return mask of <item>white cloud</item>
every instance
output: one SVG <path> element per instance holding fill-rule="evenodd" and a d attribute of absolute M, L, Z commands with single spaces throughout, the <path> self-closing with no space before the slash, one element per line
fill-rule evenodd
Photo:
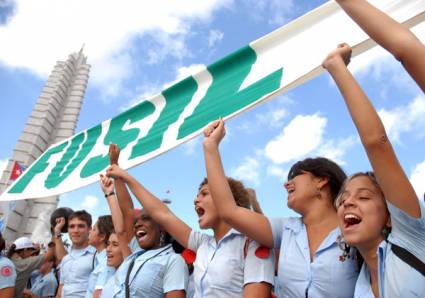
<path fill-rule="evenodd" d="M 86 210 L 90 212 L 90 210 L 95 210 L 93 209 L 99 205 L 99 200 L 97 197 L 90 195 L 86 195 L 84 199 L 81 203 L 81 208 Z"/>
<path fill-rule="evenodd" d="M 265 155 L 276 164 L 280 164 L 301 158 L 302 157 L 315 150 L 321 144 L 324 131 L 327 123 L 327 119 L 321 116 L 316 113 L 316 114 L 304 116 L 300 115 L 296 116 L 283 130 L 282 133 L 269 142 L 267 144 L 265 148 Z"/>
<path fill-rule="evenodd" d="M 208 45 L 209 47 L 213 47 L 216 43 L 221 41 L 223 39 L 224 35 L 224 33 L 222 31 L 218 30 L 210 30 L 209 35 L 208 41 Z"/>
<path fill-rule="evenodd" d="M 243 163 L 236 168 L 231 171 L 231 176 L 236 178 L 242 180 L 250 182 L 256 186 L 259 185 L 260 181 L 260 174 L 259 176 L 260 165 L 259 161 L 255 158 L 251 157 L 246 157 Z"/>
<path fill-rule="evenodd" d="M 424 199 L 425 189 L 425 160 L 421 163 L 417 164 L 411 175 L 410 180 L 420 200 Z"/>
<path fill-rule="evenodd" d="M 378 113 L 381 118 L 383 122 L 388 135 L 393 142 L 400 143 L 400 137 L 402 133 L 415 132 L 415 135 L 419 138 L 423 138 L 425 135 L 425 96 L 422 94 L 413 99 L 407 106 L 400 106 L 390 110 L 381 109 Z"/>
<path fill-rule="evenodd" d="M 129 108 L 159 93 L 165 89 L 173 85 L 183 79 L 189 76 L 197 73 L 205 68 L 205 64 L 193 64 L 188 66 L 183 66 L 177 69 L 176 72 L 175 77 L 172 81 L 161 84 L 157 83 L 143 83 L 141 89 L 141 93 L 127 104 L 119 108 L 122 111 L 126 110 Z"/>
<path fill-rule="evenodd" d="M 288 19 L 289 14 L 293 13 L 295 9 L 294 0 L 284 0 L 286 1 L 278 0 L 251 0 L 247 1 L 248 5 L 252 8 L 249 10 L 251 13 L 251 18 L 258 19 L 263 16 L 267 18 L 267 22 L 272 25 L 282 25 L 289 20 Z"/>
<path fill-rule="evenodd" d="M 264 106 L 266 110 L 265 112 L 258 111 L 258 109 L 254 111 L 252 117 L 254 117 L 256 121 L 249 120 L 242 123 L 236 128 L 248 134 L 256 133 L 260 130 L 265 128 L 279 128 L 283 126 L 284 122 L 283 120 L 286 119 L 289 114 L 288 110 L 288 106 L 292 105 L 294 102 L 289 96 L 283 95 L 278 98 L 268 102 L 262 106 Z"/>
<path fill-rule="evenodd" d="M 218 9 L 229 6 L 233 0 L 225 0 L 185 1 L 184 5 L 178 1 L 132 1 L 128 0 L 116 1 L 108 1 L 96 0 L 89 1 L 79 0 L 70 1 L 62 0 L 44 0 L 34 1 L 17 0 L 15 13 L 9 17 L 8 23 L 0 27 L 0 63 L 10 67 L 27 69 L 45 78 L 50 72 L 56 60 L 62 60 L 72 51 L 80 50 L 81 44 L 85 44 L 85 51 L 92 65 L 91 82 L 102 87 L 108 87 L 107 92 L 116 93 L 124 79 L 132 73 L 132 54 L 135 50 L 136 41 L 142 37 L 148 36 L 155 40 L 158 45 L 148 55 L 150 63 L 159 62 L 166 55 L 181 57 L 188 53 L 184 42 L 187 35 L 191 33 L 191 26 L 194 22 L 203 21 L 209 21 L 213 12 Z"/>
<path fill-rule="evenodd" d="M 196 151 L 201 146 L 200 143 L 200 137 L 197 137 L 187 142 L 183 145 L 185 155 L 193 155 Z"/>
<path fill-rule="evenodd" d="M 288 172 L 288 170 L 286 170 L 281 167 L 272 164 L 267 167 L 267 173 L 269 176 L 273 176 L 277 177 L 281 179 L 286 179 Z"/>
<path fill-rule="evenodd" d="M 342 139 L 334 140 L 332 139 L 327 141 L 319 147 L 317 152 L 317 156 L 325 157 L 332 160 L 340 165 L 345 165 L 346 161 L 344 160 L 344 156 L 348 149 L 354 145 L 359 142 L 358 136 L 352 136 Z"/>

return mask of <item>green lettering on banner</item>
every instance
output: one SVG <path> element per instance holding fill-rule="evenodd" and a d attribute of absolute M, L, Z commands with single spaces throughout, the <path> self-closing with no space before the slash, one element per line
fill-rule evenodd
<path fill-rule="evenodd" d="M 100 124 L 88 130 L 87 131 L 87 138 L 82 146 L 81 150 L 77 151 L 84 140 L 84 132 L 80 133 L 74 137 L 71 141 L 71 145 L 69 146 L 59 162 L 55 165 L 45 182 L 45 187 L 49 189 L 57 186 L 65 180 L 82 161 L 83 161 L 93 148 L 101 134 L 102 130 L 102 126 Z M 61 174 L 65 168 L 67 167 L 63 174 Z M 69 165 L 69 163 L 72 158 L 72 161 Z M 79 154 L 76 156 L 77 152 Z"/>
<path fill-rule="evenodd" d="M 179 116 L 190 102 L 198 88 L 198 86 L 194 78 L 190 76 L 176 84 L 165 90 L 162 93 L 166 101 L 166 104 L 159 117 L 145 137 L 141 138 L 133 148 L 129 160 L 153 151 L 161 146 L 165 132 L 171 124 L 178 120 Z"/>
<path fill-rule="evenodd" d="M 136 139 L 140 131 L 140 128 L 134 128 L 123 130 L 124 125 L 129 121 L 130 124 L 137 122 L 152 114 L 155 110 L 155 106 L 149 101 L 143 101 L 143 102 L 124 112 L 111 120 L 109 128 L 103 142 L 106 145 L 113 143 L 117 144 L 122 151 L 128 144 Z M 98 155 L 91 158 L 82 169 L 80 176 L 82 178 L 88 177 L 101 171 L 109 165 L 109 154 Z"/>
<path fill-rule="evenodd" d="M 213 78 L 212 84 L 209 88 L 207 93 L 190 116 L 185 119 L 179 130 L 178 139 L 181 139 L 203 127 L 207 124 L 217 119 L 231 114 L 254 102 L 263 96 L 279 88 L 282 75 L 282 68 L 272 73 L 244 89 L 238 92 L 241 85 L 250 72 L 253 65 L 257 58 L 255 51 L 251 47 L 247 46 L 211 65 L 207 68 Z"/>
<path fill-rule="evenodd" d="M 68 142 L 67 140 L 66 142 L 62 143 L 55 147 L 48 149 L 27 171 L 23 173 L 23 175 L 19 180 L 9 191 L 9 193 L 22 193 L 35 176 L 43 172 L 49 165 L 48 161 L 52 155 L 60 153 L 67 146 Z"/>

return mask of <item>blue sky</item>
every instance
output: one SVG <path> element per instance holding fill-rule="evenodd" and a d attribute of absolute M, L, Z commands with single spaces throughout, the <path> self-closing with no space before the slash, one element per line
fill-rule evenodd
<path fill-rule="evenodd" d="M 6 1 L 0 1 L 0 123 L 1 128 L 0 171 L 10 156 L 48 76 L 57 60 L 65 60 L 70 52 L 77 51 L 85 44 L 85 52 L 92 67 L 89 83 L 77 128 L 81 131 L 112 117 L 130 105 L 162 90 L 164 85 L 199 69 L 200 65 L 207 65 L 313 9 L 326 1 L 263 0 L 231 1 L 231 0 L 108 2 L 98 0 L 90 1 Z M 226 173 L 244 181 L 246 185 L 255 188 L 265 213 L 270 216 L 284 216 L 293 214 L 286 206 L 286 193 L 282 187 L 287 171 L 294 162 L 305 157 L 323 155 L 340 162 L 347 173 L 371 169 L 339 93 L 327 73 L 317 78 L 232 119 L 227 124 L 228 133 L 221 147 Z M 425 96 L 393 58 L 377 47 L 354 60 L 350 67 L 380 113 L 402 164 L 418 193 L 423 194 L 425 189 Z M 179 216 L 193 227 L 197 227 L 197 218 L 193 208 L 193 201 L 199 184 L 205 175 L 201 143 L 202 139 L 198 138 L 129 171 L 157 196 L 173 200 L 171 207 Z M 97 183 L 62 196 L 60 205 L 78 209 L 85 208 L 96 217 L 109 212 Z M 425 40 L 425 25 L 414 29 L 420 39 Z M 312 40 L 312 51 L 320 39 L 320 35 L 316 40 Z"/>

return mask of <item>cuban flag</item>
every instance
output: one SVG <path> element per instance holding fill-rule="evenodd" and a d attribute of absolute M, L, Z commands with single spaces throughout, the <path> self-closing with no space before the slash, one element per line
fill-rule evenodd
<path fill-rule="evenodd" d="M 14 161 L 14 163 L 9 180 L 15 181 L 13 180 L 15 180 L 24 172 L 25 168 L 25 167 L 21 165 L 16 161 Z"/>

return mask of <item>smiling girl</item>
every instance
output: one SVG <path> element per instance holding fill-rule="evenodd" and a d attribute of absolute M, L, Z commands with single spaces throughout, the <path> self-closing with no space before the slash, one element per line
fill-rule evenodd
<path fill-rule="evenodd" d="M 425 271 L 420 272 L 419 267 L 425 267 L 425 208 L 419 201 L 395 154 L 378 114 L 347 68 L 351 55 L 351 48 L 346 44 L 341 44 L 323 61 L 323 67 L 327 69 L 335 81 L 345 101 L 375 174 L 369 173 L 359 173 L 354 175 L 346 181 L 336 202 L 340 226 L 347 244 L 356 247 L 360 253 L 364 261 L 355 289 L 355 297 L 425 297 Z M 421 74 L 425 75 L 425 68 Z"/>
<path fill-rule="evenodd" d="M 166 205 L 147 190 L 134 178 L 116 165 L 111 165 L 106 174 L 116 179 L 122 179 L 134 194 L 151 217 L 184 247 L 196 252 L 196 259 L 194 265 L 194 273 L 195 297 L 260 297 L 269 298 L 274 277 L 273 256 L 268 249 L 264 250 L 254 241 L 250 241 L 243 235 L 230 227 L 219 217 L 209 189 L 208 181 L 205 179 L 201 184 L 194 202 L 200 228 L 213 230 L 213 236 L 195 231 L 174 215 Z M 240 182 L 227 177 L 228 182 L 235 199 L 235 203 L 244 208 L 250 208 L 249 199 L 247 191 Z"/>

